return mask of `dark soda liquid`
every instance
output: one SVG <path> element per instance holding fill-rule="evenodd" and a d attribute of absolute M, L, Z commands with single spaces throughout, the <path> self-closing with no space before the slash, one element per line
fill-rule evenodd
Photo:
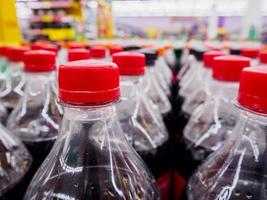
<path fill-rule="evenodd" d="M 184 137 L 182 137 L 177 143 L 175 151 L 174 164 L 175 165 L 174 178 L 174 184 L 173 199 L 176 200 L 187 200 L 186 190 L 187 182 L 190 177 L 196 169 L 208 155 L 212 153 L 212 151 L 203 147 L 199 146 L 195 147 L 193 146 L 194 144 L 190 141 Z"/>
<path fill-rule="evenodd" d="M 254 162 L 246 162 L 242 163 L 241 170 L 238 174 L 236 169 L 231 169 L 231 167 L 226 171 L 223 177 L 218 180 L 221 185 L 230 187 L 224 187 L 218 188 L 216 193 L 214 192 L 207 193 L 206 196 L 210 199 L 218 199 L 241 200 L 261 200 L 266 199 L 267 181 L 266 175 L 263 175 L 267 172 L 263 163 L 264 162 L 258 162 L 252 161 Z M 239 178 L 234 186 L 233 180 L 233 176 Z M 193 195 L 195 199 L 199 199 L 198 195 Z M 248 160 L 254 160 L 251 156 Z M 214 173 L 218 173 L 217 169 Z M 200 194 L 202 198 L 203 198 L 203 194 Z M 227 177 L 232 177 L 228 179 Z M 189 194 L 189 192 L 188 195 L 193 196 Z"/>
<path fill-rule="evenodd" d="M 13 174 L 9 174 L 14 177 L 12 178 L 17 178 L 19 179 L 14 182 L 9 184 L 13 184 L 7 187 L 3 195 L 0 198 L 1 199 L 5 200 L 22 199 L 27 188 L 27 185 L 22 184 L 22 180 L 26 177 L 31 165 L 31 161 L 27 153 L 23 147 L 23 149 L 16 145 L 9 147 L 8 152 L 7 150 L 4 146 L 2 142 L 1 141 L 0 150 L 1 167 L 3 171 L 3 172 L 7 171 L 7 175 L 9 170 L 13 170 L 10 164 L 13 162 L 9 160 L 11 156 L 10 154 L 12 154 L 16 152 L 17 151 L 20 155 L 20 162 L 16 164 L 16 167 L 18 167 L 25 170 L 24 173 L 26 174 L 19 173 L 15 174 L 15 170 Z M 10 183 L 11 179 L 6 179 L 4 178 L 6 177 L 1 175 L 1 188 L 2 186 L 7 184 L 5 182 L 9 181 Z"/>
<path fill-rule="evenodd" d="M 165 200 L 170 199 L 171 179 L 171 168 L 172 158 L 170 152 L 170 143 L 171 142 L 167 141 L 161 145 L 154 149 L 153 149 L 146 151 L 138 151 L 137 149 L 137 152 L 141 157 L 144 161 L 155 178 L 157 182 L 160 189 L 161 195 L 161 199 Z M 162 177 L 166 177 L 164 181 L 159 181 L 157 180 L 162 179 Z"/>
<path fill-rule="evenodd" d="M 45 159 L 49 153 L 55 141 L 55 139 L 50 140 L 37 142 L 24 142 L 24 143 L 31 154 L 33 158 L 33 162 L 31 167 L 29 173 L 33 176 L 42 163 Z"/>
<path fill-rule="evenodd" d="M 181 138 L 184 129 L 189 120 L 191 116 L 190 114 L 182 110 L 181 110 L 178 116 L 178 125 L 179 123 L 178 130 L 178 134 L 181 134 L 179 135 Z"/>
<path fill-rule="evenodd" d="M 198 145 L 184 136 L 177 142 L 175 153 L 175 166 L 176 186 L 174 187 L 181 189 L 182 195 L 183 197 L 179 199 L 186 199 L 186 189 L 185 187 L 188 180 L 192 175 L 199 165 L 213 152 L 213 148 L 217 148 L 221 145 L 223 141 L 225 141 L 229 133 L 229 129 L 231 131 L 235 124 L 235 119 L 221 119 L 220 122 L 222 128 L 218 129 L 216 135 L 212 135 L 211 137 L 207 137 L 203 142 Z M 208 131 L 210 127 L 216 126 L 215 122 L 210 123 L 206 123 L 200 119 L 200 120 L 196 121 L 192 128 L 195 132 L 205 132 L 204 130 Z M 179 184 L 179 182 L 185 183 L 183 184 Z M 178 188 L 182 186 L 183 189 Z"/>
<path fill-rule="evenodd" d="M 202 162 L 203 160 L 209 156 L 212 152 L 211 150 L 201 146 L 196 146 L 190 141 L 184 137 L 183 137 L 178 141 L 178 145 L 176 147 L 176 156 L 175 163 L 176 169 L 182 177 L 187 181 L 196 169 Z"/>
<path fill-rule="evenodd" d="M 24 142 L 25 145 L 29 151 L 32 156 L 33 160 L 32 164 L 29 170 L 17 185 L 14 187 L 3 196 L 2 195 L 1 199 L 6 200 L 12 200 L 23 199 L 23 197 L 33 177 L 40 166 L 49 153 L 55 141 L 56 140 L 47 140 L 49 141 L 35 142 Z"/>
<path fill-rule="evenodd" d="M 164 114 L 162 114 L 162 116 L 165 126 L 166 127 L 169 134 L 169 137 L 170 141 L 174 141 L 176 132 L 177 132 L 177 128 L 178 128 L 174 121 L 174 116 L 172 111 L 169 112 Z"/>
<path fill-rule="evenodd" d="M 118 148 L 116 143 L 111 142 L 111 146 L 106 146 L 100 147 L 98 143 L 91 142 L 92 139 L 88 140 L 88 130 L 91 130 L 90 134 L 96 136 L 96 140 L 98 140 L 99 129 L 94 129 L 94 122 L 92 125 L 86 124 L 81 128 L 79 133 L 73 133 L 73 137 L 68 146 L 68 153 L 65 155 L 63 161 L 61 154 L 66 143 L 61 144 L 59 153 L 53 155 L 55 162 L 49 172 L 50 177 L 54 177 L 46 181 L 45 185 L 41 189 L 37 188 L 38 193 L 34 199 L 42 199 L 48 195 L 48 199 L 66 199 L 63 197 L 73 197 L 73 199 L 85 200 L 89 199 L 96 200 L 118 200 L 131 199 L 134 197 L 137 199 L 155 199 L 156 193 L 153 198 L 148 198 L 154 190 L 155 182 L 149 179 L 145 179 L 132 171 L 132 164 L 128 152 L 125 152 Z M 124 167 L 128 164 L 129 168 Z M 41 168 L 39 170 L 47 170 Z"/>

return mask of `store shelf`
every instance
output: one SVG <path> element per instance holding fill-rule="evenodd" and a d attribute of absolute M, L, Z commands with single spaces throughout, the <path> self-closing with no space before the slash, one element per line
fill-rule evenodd
<path fill-rule="evenodd" d="M 59 29 L 55 28 L 48 28 L 46 29 L 30 29 L 28 32 L 29 35 L 32 36 L 37 36 L 41 35 L 48 36 L 50 40 L 56 41 L 57 40 L 73 40 L 75 36 L 75 33 L 73 29 L 71 28 L 63 28 Z"/>
<path fill-rule="evenodd" d="M 31 9 L 50 9 L 69 8 L 73 6 L 73 1 L 71 0 L 63 0 L 65 1 L 61 0 L 63 1 L 45 1 L 29 2 L 28 5 Z"/>
<path fill-rule="evenodd" d="M 46 15 L 44 16 L 33 16 L 30 18 L 30 22 L 33 23 L 42 22 L 46 23 L 53 22 L 57 22 L 68 23 L 72 22 L 73 18 L 70 16 L 55 16 L 57 15 L 53 16 Z"/>

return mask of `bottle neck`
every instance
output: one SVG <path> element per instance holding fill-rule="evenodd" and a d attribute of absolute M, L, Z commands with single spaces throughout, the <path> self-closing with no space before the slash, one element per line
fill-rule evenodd
<path fill-rule="evenodd" d="M 207 90 L 207 94 L 212 97 L 216 97 L 225 99 L 227 101 L 231 101 L 235 99 L 236 99 L 238 93 L 238 89 L 239 85 L 238 82 L 232 82 L 220 81 L 213 79 L 211 79 L 208 84 Z"/>
<path fill-rule="evenodd" d="M 136 75 L 132 76 L 122 75 L 124 76 L 120 76 L 120 82 L 124 84 L 125 83 L 129 83 L 136 84 L 140 83 L 143 78 L 143 75 Z"/>
<path fill-rule="evenodd" d="M 267 126 L 267 114 L 265 114 L 251 110 L 237 103 L 236 102 L 236 106 L 241 110 L 240 115 L 241 120 L 248 122 L 261 124 L 262 125 Z"/>
<path fill-rule="evenodd" d="M 10 61 L 9 64 L 9 68 L 12 70 L 23 70 L 23 66 L 24 66 L 23 62 L 16 62 Z"/>
<path fill-rule="evenodd" d="M 121 76 L 120 78 L 120 82 L 121 100 L 123 100 L 119 103 L 126 103 L 130 100 L 136 100 L 137 91 L 139 91 L 140 93 L 139 87 L 142 80 L 142 76 Z"/>
<path fill-rule="evenodd" d="M 116 115 L 116 111 L 115 104 L 113 103 L 109 103 L 109 104 L 98 106 L 79 106 L 68 104 L 64 104 L 64 119 L 72 121 L 85 121 L 83 122 L 90 121 L 94 121 L 104 119 L 109 119 L 114 117 L 118 115 Z"/>
<path fill-rule="evenodd" d="M 53 86 L 55 81 L 55 72 L 53 71 L 51 72 L 47 72 L 29 73 L 27 71 L 26 76 L 26 84 L 25 82 L 26 91 L 30 92 L 31 94 L 39 92 L 37 93 L 39 93 L 43 91 L 46 91 L 46 86 L 51 85 Z"/>

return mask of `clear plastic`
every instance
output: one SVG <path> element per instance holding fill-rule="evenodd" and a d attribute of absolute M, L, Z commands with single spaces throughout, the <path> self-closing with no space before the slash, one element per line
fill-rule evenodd
<path fill-rule="evenodd" d="M 61 64 L 65 64 L 67 62 L 68 58 L 68 49 L 64 47 L 60 48 L 60 49 L 58 53 L 57 60 L 56 59 L 57 63 L 57 67 L 58 66 Z"/>
<path fill-rule="evenodd" d="M 18 103 L 16 107 L 12 112 L 8 119 L 7 124 L 8 129 L 21 139 L 26 146 L 30 152 L 33 158 L 33 162 L 29 174 L 29 178 L 25 184 L 26 185 L 28 184 L 38 168 L 44 160 L 50 151 L 58 135 L 58 131 L 61 123 L 63 112 L 62 108 L 57 101 L 57 97 L 56 90 L 54 82 L 55 77 L 54 72 L 44 73 L 27 73 L 27 80 L 25 86 L 25 93 Z"/>
<path fill-rule="evenodd" d="M 171 92 L 170 91 L 170 86 L 172 78 L 172 74 L 171 70 L 166 63 L 166 62 L 163 56 L 159 56 L 156 62 L 156 75 L 160 85 L 164 92 L 167 96 L 170 96 Z"/>
<path fill-rule="evenodd" d="M 143 77 L 133 76 L 121 76 L 120 86 L 121 88 L 121 100 L 118 104 L 117 107 L 119 119 L 123 130 L 125 132 L 130 143 L 145 162 L 156 179 L 161 192 L 161 199 L 168 199 L 171 179 L 170 178 L 171 161 L 169 143 L 169 137 L 160 113 L 158 109 L 157 110 L 153 109 L 153 104 L 141 87 L 140 82 Z M 163 181 L 158 181 L 159 179 L 163 179 Z"/>
<path fill-rule="evenodd" d="M 177 76 L 178 76 L 179 84 L 181 88 L 189 81 L 191 76 L 194 76 L 197 70 L 193 67 L 196 62 L 195 58 L 191 55 L 190 54 L 186 54 L 182 63 L 182 66 Z"/>
<path fill-rule="evenodd" d="M 232 131 L 238 119 L 239 113 L 237 109 L 236 110 L 232 104 L 232 100 L 236 98 L 238 89 L 238 83 L 230 83 L 212 80 L 209 87 L 209 94 L 207 99 L 204 104 L 198 107 L 193 113 L 189 121 L 184 130 L 183 136 L 178 143 L 178 152 L 177 158 L 179 161 L 185 163 L 181 166 L 179 168 L 182 174 L 187 178 L 191 175 L 198 166 L 207 158 L 209 154 L 217 150 L 221 146 Z"/>
<path fill-rule="evenodd" d="M 0 156 L 0 199 L 17 199 L 21 197 L 24 193 L 23 188 L 17 187 L 18 184 L 23 178 L 28 171 L 31 165 L 32 159 L 29 153 L 25 147 L 21 142 L 21 141 L 5 128 L 0 124 L 0 147 L 1 151 Z"/>
<path fill-rule="evenodd" d="M 158 81 L 156 77 L 155 67 L 147 67 L 146 70 L 145 76 L 140 83 L 143 86 L 141 86 L 145 92 L 146 93 L 148 94 L 149 98 L 151 98 L 152 102 L 157 106 L 160 111 L 160 113 L 164 115 L 165 114 L 171 111 L 171 105 L 167 97 L 164 92 L 160 86 Z"/>
<path fill-rule="evenodd" d="M 194 110 L 206 100 L 207 94 L 207 89 L 209 82 L 211 79 L 211 70 L 203 68 L 202 70 L 199 70 L 198 79 L 197 83 L 199 83 L 195 90 L 190 94 L 187 97 L 182 107 L 182 111 L 188 114 L 194 113 L 193 112 Z"/>
<path fill-rule="evenodd" d="M 186 74 L 185 74 L 181 80 L 180 85 L 181 89 L 180 87 L 179 95 L 184 97 L 186 98 L 191 94 L 202 84 L 203 84 L 204 79 L 202 78 L 200 74 L 203 74 L 202 71 L 203 66 L 202 66 L 201 62 L 197 61 L 196 59 L 189 56 L 189 59 L 193 59 L 190 62 L 190 67 Z"/>
<path fill-rule="evenodd" d="M 121 100 L 117 105 L 118 115 L 123 129 L 126 134 L 129 141 L 132 145 L 136 151 L 148 151 L 164 144 L 168 139 L 168 134 L 159 111 L 158 109 L 154 109 L 153 106 L 154 106 L 151 100 L 146 94 L 141 87 L 140 83 L 143 78 L 136 76 L 120 76 Z"/>
<path fill-rule="evenodd" d="M 1 100 L 6 108 L 7 108 L 9 112 L 16 106 L 19 100 L 24 93 L 23 90 L 24 90 L 25 80 L 25 75 L 23 71 L 23 63 L 21 62 L 9 62 L 8 69 L 4 72 L 6 73 L 1 73 L 0 84 L 0 96 Z"/>
<path fill-rule="evenodd" d="M 63 111 L 60 105 L 57 100 L 57 90 L 55 87 L 54 72 L 50 72 L 46 73 L 27 73 L 27 81 L 25 89 L 25 95 L 20 100 L 18 104 L 11 114 L 9 118 L 7 123 L 7 127 L 11 130 L 25 142 L 39 142 L 46 141 L 55 140 L 57 136 L 63 113 Z"/>
<path fill-rule="evenodd" d="M 114 103 L 102 106 L 78 107 L 69 105 L 65 105 L 64 115 L 60 134 L 51 152 L 34 177 L 25 196 L 24 200 L 33 199 L 95 199 L 93 200 L 102 199 L 145 199 L 149 200 L 154 199 L 159 199 L 159 193 L 154 179 L 147 169 L 147 168 L 140 158 L 128 143 L 122 132 L 117 116 Z"/>
<path fill-rule="evenodd" d="M 255 113 L 244 108 L 241 108 L 241 112 L 240 117 L 233 131 L 220 149 L 211 155 L 198 169 L 189 181 L 187 194 L 189 200 L 212 200 L 216 199 L 231 200 L 237 199 L 244 200 L 250 199 L 261 200 L 267 199 L 266 188 L 266 152 L 267 142 L 266 137 L 267 117 L 259 113 Z"/>

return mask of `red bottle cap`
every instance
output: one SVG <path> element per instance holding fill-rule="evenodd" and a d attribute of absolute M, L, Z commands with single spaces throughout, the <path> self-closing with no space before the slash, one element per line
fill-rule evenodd
<path fill-rule="evenodd" d="M 54 52 L 42 50 L 32 50 L 25 53 L 24 54 L 24 62 L 25 66 L 24 67 L 24 71 L 29 72 L 45 72 L 54 71 L 56 68 L 56 55 Z"/>
<path fill-rule="evenodd" d="M 112 46 L 109 48 L 109 52 L 111 56 L 116 53 L 122 52 L 123 50 L 123 48 L 119 46 Z"/>
<path fill-rule="evenodd" d="M 113 55 L 113 62 L 117 64 L 119 68 L 120 74 L 121 75 L 143 75 L 145 71 L 145 55 L 143 54 L 132 52 L 121 52 Z"/>
<path fill-rule="evenodd" d="M 91 57 L 94 58 L 105 58 L 106 56 L 106 48 L 103 46 L 95 46 L 90 49 Z"/>
<path fill-rule="evenodd" d="M 71 42 L 68 44 L 68 48 L 71 49 L 82 49 L 86 48 L 86 45 L 84 43 L 76 42 Z"/>
<path fill-rule="evenodd" d="M 259 60 L 260 58 L 260 63 L 265 64 L 267 64 L 267 51 L 262 51 L 261 53 L 260 51 Z"/>
<path fill-rule="evenodd" d="M 58 50 L 58 47 L 56 45 L 48 44 L 35 43 L 31 45 L 31 49 L 34 50 L 42 50 L 51 51 L 57 54 Z"/>
<path fill-rule="evenodd" d="M 9 61 L 14 62 L 21 62 L 23 61 L 23 57 L 24 53 L 30 50 L 29 48 L 25 47 L 21 47 L 9 46 L 11 47 L 6 47 L 6 55 Z"/>
<path fill-rule="evenodd" d="M 225 55 L 225 53 L 218 51 L 211 51 L 204 53 L 203 61 L 204 65 L 204 67 L 208 68 L 212 68 L 213 59 L 216 57 Z"/>
<path fill-rule="evenodd" d="M 68 53 L 68 61 L 72 61 L 81 60 L 90 59 L 90 51 L 86 49 L 70 49 Z"/>
<path fill-rule="evenodd" d="M 224 55 L 226 56 L 221 56 L 214 58 L 212 69 L 213 73 L 212 74 L 213 78 L 218 80 L 225 81 L 231 81 L 238 82 L 240 78 L 240 74 L 241 74 L 243 68 L 251 66 L 250 65 L 250 59 L 246 57 L 233 55 Z"/>
<path fill-rule="evenodd" d="M 6 46 L 0 46 L 0 56 L 6 56 L 6 52 L 7 48 Z"/>
<path fill-rule="evenodd" d="M 69 62 L 59 67 L 59 99 L 63 102 L 74 104 L 105 104 L 115 100 L 119 99 L 120 95 L 119 80 L 119 71 L 117 65 L 113 63 L 109 62 L 102 61 L 96 60 L 81 60 L 77 61 Z"/>
<path fill-rule="evenodd" d="M 260 49 L 258 48 L 242 48 L 241 53 L 242 56 L 244 56 L 254 59 L 258 57 L 259 55 Z"/>
<path fill-rule="evenodd" d="M 267 114 L 267 94 L 266 90 L 267 76 L 267 67 L 265 66 L 260 66 L 258 67 L 250 67 L 243 70 L 240 79 L 240 84 L 239 89 L 238 100 L 239 104 L 245 107 L 254 111 L 262 113 Z"/>

